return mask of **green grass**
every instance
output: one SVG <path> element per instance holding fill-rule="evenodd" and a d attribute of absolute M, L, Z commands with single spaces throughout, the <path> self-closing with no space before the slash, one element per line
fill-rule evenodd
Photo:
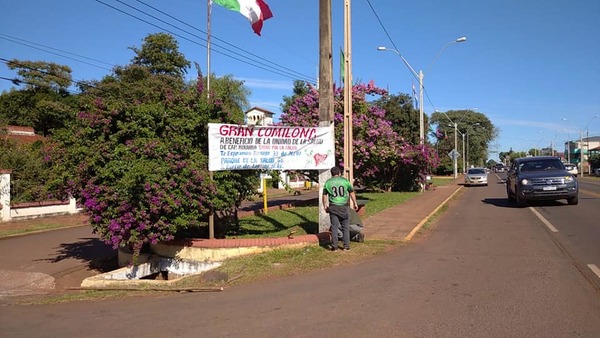
<path fill-rule="evenodd" d="M 40 224 L 28 224 L 26 223 L 21 226 L 16 227 L 12 228 L 2 228 L 2 225 L 0 223 L 0 238 L 36 232 L 41 231 L 58 229 L 66 226 L 62 223 L 57 223 L 50 221 L 49 222 Z"/>

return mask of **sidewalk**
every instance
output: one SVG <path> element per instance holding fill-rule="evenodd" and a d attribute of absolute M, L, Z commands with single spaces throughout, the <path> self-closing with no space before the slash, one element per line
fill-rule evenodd
<path fill-rule="evenodd" d="M 461 180 L 457 179 L 446 185 L 434 187 L 434 190 L 427 190 L 416 197 L 405 202 L 377 213 L 363 220 L 364 228 L 363 232 L 366 239 L 381 239 L 410 240 L 419 229 L 453 196 L 463 187 L 457 183 Z"/>

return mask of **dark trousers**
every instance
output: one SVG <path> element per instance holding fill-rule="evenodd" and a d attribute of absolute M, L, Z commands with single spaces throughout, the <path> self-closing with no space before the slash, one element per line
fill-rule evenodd
<path fill-rule="evenodd" d="M 338 228 L 342 233 L 342 239 L 344 248 L 350 248 L 349 217 L 349 206 L 345 205 L 335 205 L 329 204 L 329 212 L 331 224 L 332 239 L 332 243 L 333 249 L 338 249 Z"/>

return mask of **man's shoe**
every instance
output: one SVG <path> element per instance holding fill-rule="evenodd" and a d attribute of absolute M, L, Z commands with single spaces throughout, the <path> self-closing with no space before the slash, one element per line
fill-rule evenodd
<path fill-rule="evenodd" d="M 363 233 L 359 233 L 357 236 L 357 242 L 362 243 L 364 242 L 364 235 Z"/>
<path fill-rule="evenodd" d="M 345 252 L 350 251 L 350 250 L 349 246 L 348 248 L 343 248 L 342 251 Z"/>

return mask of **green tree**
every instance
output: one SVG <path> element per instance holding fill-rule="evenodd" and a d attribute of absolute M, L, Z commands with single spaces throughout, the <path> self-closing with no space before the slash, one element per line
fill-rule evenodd
<path fill-rule="evenodd" d="M 483 166 L 488 157 L 489 149 L 488 144 L 497 137 L 498 131 L 488 118 L 484 114 L 470 110 L 451 110 L 446 112 L 437 112 L 433 113 L 430 119 L 431 123 L 437 126 L 436 130 L 445 136 L 439 139 L 436 146 L 439 154 L 448 154 L 451 150 L 455 148 L 455 138 L 454 123 L 457 123 L 457 140 L 456 149 L 462 156 L 463 142 L 463 134 L 465 135 L 464 139 L 465 157 L 468 149 L 468 163 L 478 166 Z M 462 169 L 462 161 L 458 159 L 458 167 Z M 448 159 L 444 159 L 442 164 L 449 161 Z"/>
<path fill-rule="evenodd" d="M 138 65 L 146 67 L 150 70 L 152 74 L 157 74 L 172 75 L 182 77 L 187 71 L 191 64 L 179 50 L 177 41 L 170 35 L 166 33 L 149 34 L 144 40 L 143 44 L 140 48 L 134 47 L 128 48 L 137 53 L 131 61 L 133 65 Z"/>
<path fill-rule="evenodd" d="M 394 95 L 389 94 L 383 96 L 374 102 L 375 105 L 386 111 L 386 119 L 392 122 L 392 128 L 397 134 L 404 138 L 405 141 L 412 144 L 419 144 L 420 140 L 419 132 L 420 124 L 419 111 L 413 108 L 413 102 L 411 97 L 407 94 L 398 93 L 400 94 Z"/>
<path fill-rule="evenodd" d="M 70 67 L 61 65 L 39 61 L 35 62 L 29 61 L 12 60 L 8 63 L 9 69 L 16 69 L 19 76 L 16 82 L 24 85 L 23 89 L 13 89 L 0 95 L 0 121 L 7 124 L 33 127 L 36 132 L 47 136 L 55 129 L 64 127 L 75 118 L 75 113 L 77 105 L 77 97 L 70 94 L 67 90 L 71 83 Z"/>
<path fill-rule="evenodd" d="M 26 89 L 35 91 L 38 90 L 47 90 L 58 93 L 64 93 L 72 83 L 71 75 L 72 71 L 70 67 L 49 62 L 20 60 L 14 59 L 7 63 L 8 68 L 12 70 L 17 70 L 18 77 L 15 82 L 24 84 Z"/>
<path fill-rule="evenodd" d="M 353 105 L 353 123 L 354 177 L 358 181 L 357 185 L 363 185 L 370 188 L 385 190 L 408 190 L 415 189 L 418 183 L 425 179 L 425 175 L 431 172 L 432 166 L 437 165 L 437 158 L 431 147 L 410 144 L 400 137 L 392 128 L 392 122 L 388 120 L 385 111 L 367 99 L 371 97 L 380 97 L 387 94 L 385 90 L 377 87 L 371 82 L 367 84 L 355 84 L 352 89 Z M 300 96 L 302 85 L 296 87 L 296 94 L 291 97 L 290 105 L 283 104 L 287 109 L 281 116 L 282 123 L 286 125 L 305 126 L 317 126 L 319 122 L 318 99 L 318 91 L 314 88 L 309 86 L 309 92 Z M 335 156 L 338 160 L 338 165 L 344 166 L 342 159 L 344 133 L 343 128 L 343 92 L 337 88 L 334 92 L 334 107 L 335 137 L 336 141 Z"/>
<path fill-rule="evenodd" d="M 222 236 L 227 232 L 226 226 L 237 221 L 235 211 L 240 202 L 252 194 L 258 180 L 255 171 L 216 172 L 212 180 L 208 170 L 208 123 L 243 123 L 238 107 L 232 107 L 246 101 L 240 82 L 227 77 L 214 80 L 216 94 L 207 99 L 205 79 L 199 74 L 196 81 L 186 84 L 178 74 L 157 73 L 151 65 L 132 64 L 128 66 L 115 68 L 114 73 L 99 81 L 95 87 L 88 87 L 81 97 L 82 109 L 73 125 L 56 134 L 48 152 L 53 172 L 61 174 L 54 179 L 53 184 L 64 188 L 64 192 L 75 196 L 89 216 L 91 226 L 107 242 L 115 247 L 131 246 L 137 254 L 145 243 L 153 243 L 204 229 L 210 209 L 216 210 L 216 224 Z M 232 91 L 238 94 L 234 97 L 226 97 Z"/>
<path fill-rule="evenodd" d="M 45 188 L 44 184 L 49 176 L 49 172 L 44 167 L 42 148 L 42 144 L 38 141 L 32 144 L 18 144 L 7 138 L 0 137 L 0 168 L 11 170 L 11 202 L 14 203 L 44 201 L 50 197 Z"/>

